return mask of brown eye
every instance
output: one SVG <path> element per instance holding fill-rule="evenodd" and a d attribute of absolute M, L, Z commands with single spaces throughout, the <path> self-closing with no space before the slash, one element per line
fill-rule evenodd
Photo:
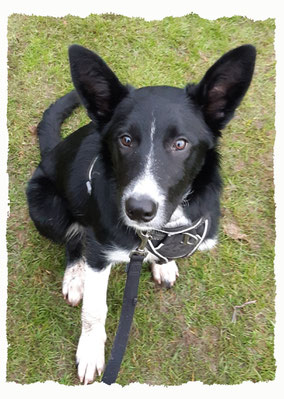
<path fill-rule="evenodd" d="M 178 139 L 178 140 L 174 142 L 173 147 L 176 150 L 182 150 L 186 147 L 187 143 L 187 141 L 183 139 Z"/>
<path fill-rule="evenodd" d="M 131 137 L 130 137 L 126 135 L 125 135 L 121 137 L 120 136 L 120 141 L 122 145 L 126 147 L 130 147 L 132 143 L 132 141 Z"/>

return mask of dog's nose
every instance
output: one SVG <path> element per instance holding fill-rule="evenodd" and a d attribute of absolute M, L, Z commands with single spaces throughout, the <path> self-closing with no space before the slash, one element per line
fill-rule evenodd
<path fill-rule="evenodd" d="M 149 198 L 149 197 L 144 196 L 137 199 L 133 197 L 128 198 L 125 204 L 126 213 L 130 219 L 137 221 L 149 222 L 150 221 L 154 218 L 157 212 L 158 206 L 159 205 Z"/>

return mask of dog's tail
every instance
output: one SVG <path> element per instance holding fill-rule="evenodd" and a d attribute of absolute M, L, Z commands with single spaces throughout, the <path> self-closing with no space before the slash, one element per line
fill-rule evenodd
<path fill-rule="evenodd" d="M 37 127 L 37 133 L 39 140 L 41 158 L 43 158 L 45 154 L 55 147 L 61 140 L 60 134 L 61 126 L 64 120 L 69 116 L 70 116 L 73 110 L 80 105 L 80 101 L 77 92 L 74 90 L 60 98 L 54 103 L 44 112 L 43 117 L 41 121 Z"/>

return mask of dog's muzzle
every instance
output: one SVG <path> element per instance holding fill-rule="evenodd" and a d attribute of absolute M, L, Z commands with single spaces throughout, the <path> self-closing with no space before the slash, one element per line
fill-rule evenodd
<path fill-rule="evenodd" d="M 158 204 L 151 199 L 150 197 L 146 196 L 141 196 L 137 198 L 130 197 L 126 200 L 125 205 L 125 210 L 128 217 L 132 220 L 138 222 L 149 222 L 156 216 L 158 208 Z"/>

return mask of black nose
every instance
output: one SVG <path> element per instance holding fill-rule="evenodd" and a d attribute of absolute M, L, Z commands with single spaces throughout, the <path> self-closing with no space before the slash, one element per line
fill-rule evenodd
<path fill-rule="evenodd" d="M 130 197 L 126 202 L 125 206 L 126 212 L 129 218 L 133 220 L 138 221 L 148 222 L 152 220 L 155 216 L 157 212 L 158 206 L 158 204 L 157 204 L 148 197 L 144 196 L 142 196 L 137 199 L 133 197 Z"/>

